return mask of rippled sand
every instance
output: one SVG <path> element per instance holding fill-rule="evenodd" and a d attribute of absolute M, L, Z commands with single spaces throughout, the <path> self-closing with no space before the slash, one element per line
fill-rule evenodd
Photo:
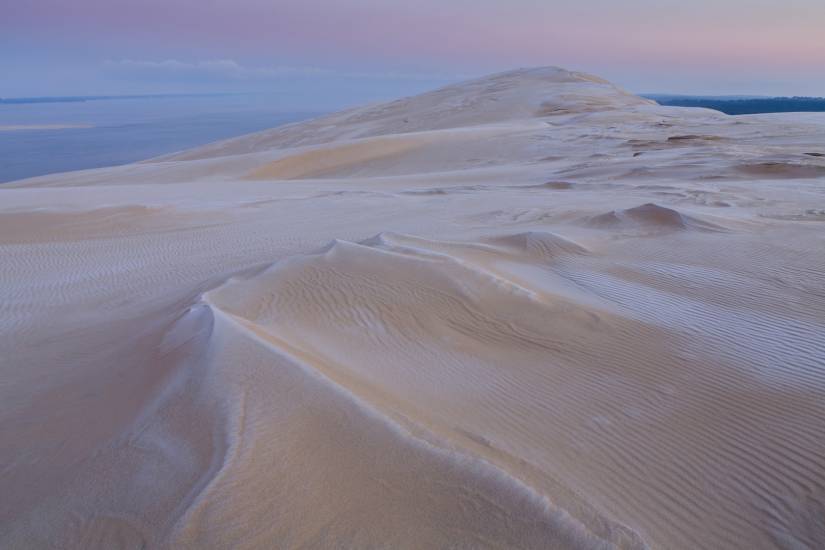
<path fill-rule="evenodd" d="M 660 107 L 591 76 L 549 68 L 501 74 L 392 103 L 358 109 L 128 166 L 43 177 L 0 187 L 0 545 L 4 548 L 821 548 L 825 541 L 825 115 L 729 117 L 712 111 Z"/>

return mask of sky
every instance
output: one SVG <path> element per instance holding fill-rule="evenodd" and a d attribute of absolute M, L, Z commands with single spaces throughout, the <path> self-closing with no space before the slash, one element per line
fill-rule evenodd
<path fill-rule="evenodd" d="M 825 96 L 825 0 L 310 0 L 0 0 L 0 97 L 158 93 L 255 92 L 282 93 L 286 105 L 328 108 L 416 93 L 446 83 L 518 67 L 553 65 L 594 73 L 638 93 L 808 95 Z"/>

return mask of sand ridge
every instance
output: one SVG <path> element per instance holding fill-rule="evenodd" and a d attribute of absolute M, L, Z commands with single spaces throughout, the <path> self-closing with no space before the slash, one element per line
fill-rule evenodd
<path fill-rule="evenodd" d="M 815 548 L 825 544 L 825 339 L 824 160 L 815 154 L 825 142 L 825 116 L 730 117 L 706 110 L 660 107 L 593 76 L 554 68 L 509 71 L 381 105 L 367 106 L 132 165 L 35 178 L 0 186 L 0 546 L 11 548 Z"/>

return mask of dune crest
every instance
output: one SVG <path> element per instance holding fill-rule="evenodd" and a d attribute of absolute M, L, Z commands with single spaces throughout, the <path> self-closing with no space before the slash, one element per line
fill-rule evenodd
<path fill-rule="evenodd" d="M 131 165 L 40 177 L 0 186 L 0 546 L 11 548 L 624 548 L 817 548 L 825 545 L 825 293 L 825 179 L 817 152 L 825 140 L 825 117 L 767 116 L 732 118 L 709 110 L 661 107 L 591 75 L 549 67 L 510 71 L 379 105 L 362 107 Z"/>
<path fill-rule="evenodd" d="M 650 230 L 655 233 L 665 231 L 678 231 L 692 229 L 707 231 L 721 230 L 722 228 L 713 224 L 682 213 L 674 209 L 663 207 L 654 203 L 648 203 L 631 208 L 613 211 L 592 217 L 587 220 L 587 225 L 597 228 L 615 229 L 637 229 Z"/>

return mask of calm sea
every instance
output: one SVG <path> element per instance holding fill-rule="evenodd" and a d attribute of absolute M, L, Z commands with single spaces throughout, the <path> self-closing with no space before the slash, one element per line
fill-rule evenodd
<path fill-rule="evenodd" d="M 320 113 L 286 113 L 279 109 L 277 95 L 184 96 L 102 99 L 69 102 L 0 104 L 0 183 L 51 173 L 124 164 L 182 150 L 215 141 L 317 116 Z M 32 125 L 81 125 L 89 127 L 48 130 L 2 130 L 2 127 Z"/>

